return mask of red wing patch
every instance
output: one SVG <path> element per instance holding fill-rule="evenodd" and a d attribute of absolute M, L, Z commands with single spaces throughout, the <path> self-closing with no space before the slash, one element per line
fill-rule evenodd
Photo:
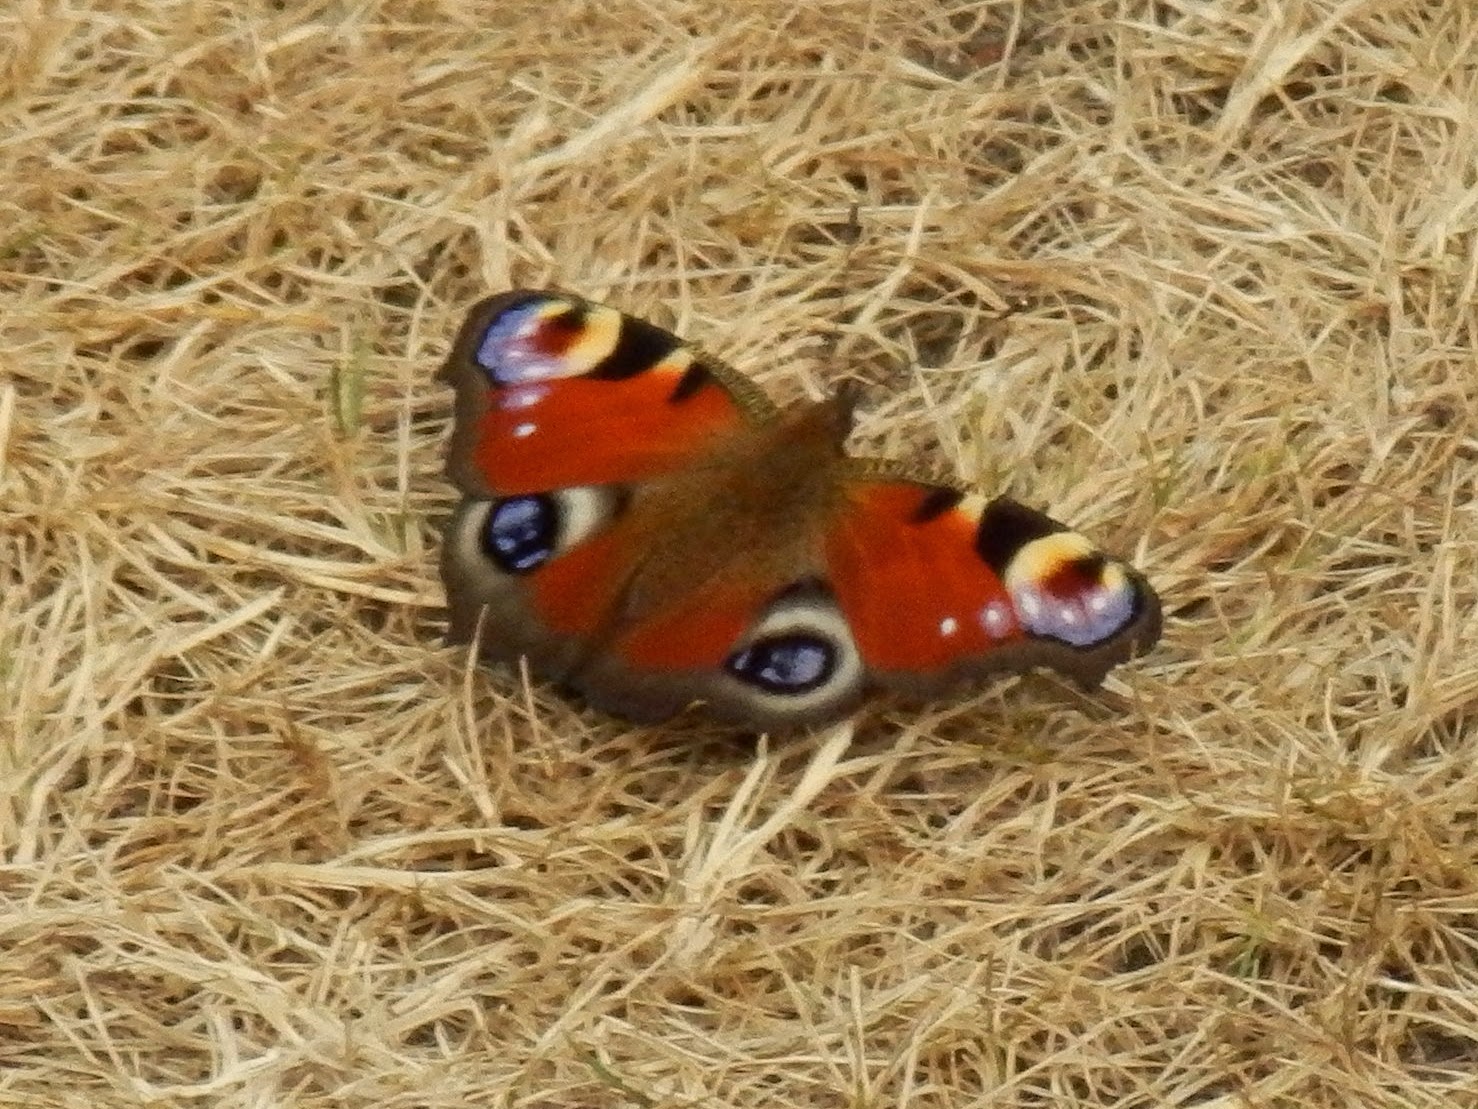
<path fill-rule="evenodd" d="M 832 585 L 866 666 L 873 671 L 893 672 L 942 670 L 1022 636 L 1004 583 L 974 551 L 975 519 L 953 506 L 928 516 L 940 492 L 931 486 L 904 482 L 861 482 L 854 485 L 852 502 L 833 528 L 825 547 Z"/>
<path fill-rule="evenodd" d="M 608 381 L 580 378 L 546 384 L 520 386 L 491 392 L 487 409 L 478 422 L 471 452 L 473 463 L 491 486 L 504 496 L 574 486 L 640 481 L 671 472 L 702 451 L 737 423 L 738 414 L 730 397 L 713 381 L 676 402 L 672 397 L 682 373 L 658 367 L 626 380 Z"/>
<path fill-rule="evenodd" d="M 720 669 L 729 657 L 743 633 L 752 626 L 762 611 L 768 598 L 766 589 L 736 585 L 728 588 L 714 588 L 666 610 L 632 628 L 614 644 L 614 652 L 633 669 L 648 671 Z"/>
<path fill-rule="evenodd" d="M 719 669 L 745 630 L 753 623 L 766 601 L 765 589 L 738 585 L 710 590 L 660 611 L 650 618 L 621 632 L 610 649 L 635 671 Z M 614 616 L 632 565 L 641 553 L 628 529 L 619 524 L 581 541 L 529 574 L 535 611 L 546 628 L 555 634 L 586 640 L 600 635 Z"/>
<path fill-rule="evenodd" d="M 595 534 L 539 567 L 529 575 L 534 609 L 544 626 L 555 634 L 584 640 L 596 635 L 613 610 L 633 559 L 640 553 L 633 550 L 624 529 L 618 527 Z"/>
<path fill-rule="evenodd" d="M 620 629 L 607 648 L 634 672 L 720 670 L 743 634 L 757 619 L 775 589 L 747 582 L 731 582 L 680 599 L 631 626 Z M 544 626 L 553 633 L 586 641 L 598 640 L 610 631 L 634 563 L 642 553 L 631 528 L 619 522 L 571 546 L 529 574 L 534 609 Z"/>

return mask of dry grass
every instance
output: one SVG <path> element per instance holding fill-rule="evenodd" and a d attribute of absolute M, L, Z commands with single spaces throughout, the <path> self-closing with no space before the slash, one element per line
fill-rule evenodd
<path fill-rule="evenodd" d="M 1478 372 L 1478 15 L 1468 4 L 1399 0 L 694 1 L 262 3 L 24 0 L 4 16 L 0 156 L 0 671 L 6 734 L 0 749 L 0 1104 L 32 1106 L 749 1107 L 1461 1107 L 1478 1105 Z M 884 708 L 792 746 L 750 748 L 699 730 L 631 731 L 440 648 L 434 524 L 452 500 L 439 471 L 450 396 L 430 379 L 464 307 L 491 288 L 555 281 L 677 326 L 789 397 L 849 374 L 871 384 L 858 445 L 941 468 L 1052 509 L 1143 564 L 1168 600 L 1166 644 L 1090 699 L 1034 678 L 918 712 Z"/>

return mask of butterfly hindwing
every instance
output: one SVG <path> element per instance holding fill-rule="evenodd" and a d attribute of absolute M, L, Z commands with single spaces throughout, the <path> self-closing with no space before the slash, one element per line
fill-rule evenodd
<path fill-rule="evenodd" d="M 479 639 L 481 654 L 489 661 L 513 663 L 525 655 L 534 671 L 555 677 L 571 671 L 592 648 L 602 621 L 615 605 L 620 582 L 628 575 L 632 547 L 624 543 L 618 523 L 622 490 L 591 485 L 547 493 L 487 499 L 465 497 L 445 526 L 440 564 L 448 598 L 449 618 L 448 639 L 457 644 Z"/>
<path fill-rule="evenodd" d="M 781 730 L 836 718 L 860 700 L 866 684 L 863 665 L 847 624 L 829 591 L 813 578 L 786 583 L 745 581 L 714 589 L 632 629 L 595 658 L 574 684 L 594 706 L 635 720 L 661 720 L 700 702 L 709 716 L 766 730 Z"/>
<path fill-rule="evenodd" d="M 1003 497 L 990 501 L 946 487 L 904 480 L 858 480 L 851 483 L 848 507 L 837 515 L 825 541 L 831 582 L 873 683 L 915 696 L 932 696 L 965 679 L 998 670 L 1024 670 L 1040 666 L 1053 668 L 1088 686 L 1096 685 L 1111 667 L 1148 648 L 1160 635 L 1159 599 L 1142 576 L 1048 516 Z"/>
<path fill-rule="evenodd" d="M 449 638 L 456 643 L 478 638 L 485 660 L 510 664 L 525 656 L 533 672 L 562 682 L 604 711 L 636 721 L 661 721 L 700 701 L 711 716 L 772 730 L 834 717 L 859 699 L 864 685 L 863 665 L 850 630 L 830 591 L 816 578 L 788 582 L 785 577 L 737 574 L 623 624 L 623 585 L 629 582 L 644 548 L 628 534 L 620 497 L 604 487 L 579 487 L 556 494 L 484 500 L 465 498 L 446 528 L 442 559 L 451 616 Z"/>

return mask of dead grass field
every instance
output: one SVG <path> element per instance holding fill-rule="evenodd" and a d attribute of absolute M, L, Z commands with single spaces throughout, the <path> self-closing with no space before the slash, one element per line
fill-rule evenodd
<path fill-rule="evenodd" d="M 1328 1109 L 1478 1107 L 1478 8 L 1419 0 L 855 0 L 262 3 L 23 0 L 0 16 L 0 729 L 0 1105 L 79 1107 L 632 1107 Z M 792 744 L 748 744 L 696 727 L 634 731 L 442 648 L 435 527 L 454 499 L 440 472 L 451 395 L 430 378 L 466 306 L 492 289 L 554 282 L 672 325 L 789 398 L 853 376 L 870 398 L 854 443 L 1046 507 L 1142 565 L 1167 601 L 1165 643 L 1091 698 L 1036 676 L 921 709 L 886 706 Z"/>

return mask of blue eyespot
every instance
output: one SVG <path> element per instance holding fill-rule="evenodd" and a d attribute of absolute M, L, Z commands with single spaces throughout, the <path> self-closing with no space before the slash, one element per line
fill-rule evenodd
<path fill-rule="evenodd" d="M 726 663 L 726 669 L 737 678 L 768 693 L 797 695 L 809 693 L 827 684 L 837 668 L 837 650 L 831 641 L 813 635 L 797 634 L 783 634 L 756 640 L 731 656 Z"/>
<path fill-rule="evenodd" d="M 505 308 L 492 319 L 474 354 L 474 359 L 495 383 L 506 385 L 558 375 L 559 360 L 550 356 L 538 343 L 539 313 L 546 303 L 545 299 L 532 299 Z"/>
<path fill-rule="evenodd" d="M 559 537 L 559 513 L 552 499 L 545 495 L 527 495 L 495 501 L 488 514 L 484 535 L 484 551 L 507 574 L 528 573 L 554 556 Z"/>

